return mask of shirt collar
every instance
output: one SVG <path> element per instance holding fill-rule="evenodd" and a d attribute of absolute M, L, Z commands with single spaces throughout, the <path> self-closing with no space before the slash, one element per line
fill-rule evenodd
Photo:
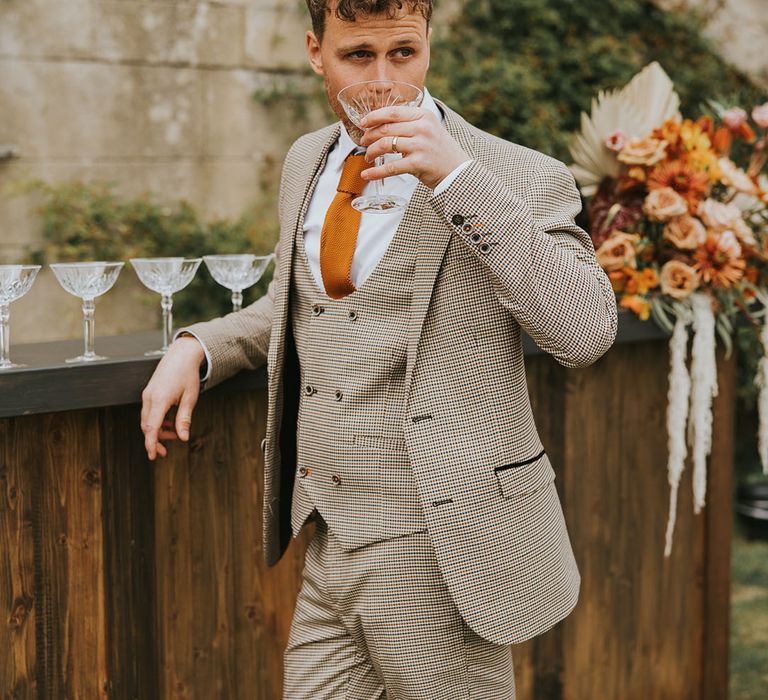
<path fill-rule="evenodd" d="M 364 150 L 357 145 L 352 139 L 342 121 L 340 124 L 341 128 L 339 138 L 333 149 L 335 155 L 341 162 L 351 153 L 357 149 L 363 152 Z M 437 105 L 425 85 L 424 90 L 424 95 L 421 106 L 435 114 L 442 123 L 444 123 L 444 117 L 442 112 Z"/>

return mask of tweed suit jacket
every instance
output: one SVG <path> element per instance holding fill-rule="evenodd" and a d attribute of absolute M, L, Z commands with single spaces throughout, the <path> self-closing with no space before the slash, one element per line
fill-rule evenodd
<path fill-rule="evenodd" d="M 520 642 L 542 633 L 567 616 L 577 602 L 581 582 L 555 484 L 555 473 L 534 424 L 525 376 L 521 329 L 565 367 L 585 367 L 599 359 L 615 341 L 618 311 L 610 281 L 598 263 L 590 236 L 573 222 L 582 205 L 573 177 L 561 161 L 481 131 L 436 99 L 445 116 L 445 127 L 474 161 L 437 197 L 420 182 L 409 204 L 413 244 L 417 248 L 408 334 L 405 438 L 421 504 L 444 580 L 465 621 L 480 635 L 501 645 Z M 290 508 L 296 461 L 296 435 L 300 374 L 290 319 L 290 276 L 295 237 L 301 235 L 303 218 L 318 175 L 339 132 L 338 123 L 300 137 L 289 150 L 284 163 L 279 196 L 280 238 L 276 247 L 276 269 L 267 293 L 242 311 L 190 327 L 207 346 L 212 360 L 207 388 L 242 369 L 268 364 L 268 413 L 264 451 L 264 550 L 268 565 L 276 564 L 291 541 Z"/>

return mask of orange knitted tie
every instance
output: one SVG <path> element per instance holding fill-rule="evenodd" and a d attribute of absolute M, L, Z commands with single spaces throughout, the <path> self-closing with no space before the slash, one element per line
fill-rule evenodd
<path fill-rule="evenodd" d="M 327 295 L 338 300 L 356 289 L 349 277 L 361 217 L 361 213 L 351 206 L 351 201 L 362 193 L 366 183 L 361 177 L 361 172 L 369 166 L 363 154 L 355 155 L 351 154 L 346 158 L 337 189 L 337 193 L 327 211 L 321 233 L 320 248 L 320 262 L 321 274 Z"/>

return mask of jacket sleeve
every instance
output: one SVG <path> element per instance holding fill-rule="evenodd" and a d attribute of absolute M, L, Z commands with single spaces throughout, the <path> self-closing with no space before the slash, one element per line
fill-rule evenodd
<path fill-rule="evenodd" d="M 233 312 L 212 320 L 193 324 L 177 331 L 175 337 L 184 332 L 192 333 L 201 343 L 206 351 L 208 363 L 204 388 L 208 389 L 244 369 L 256 369 L 267 362 L 271 334 L 275 295 L 280 283 L 281 246 L 290 241 L 282 231 L 284 190 L 285 179 L 281 178 L 278 206 L 281 225 L 281 235 L 274 249 L 274 272 L 266 293 L 258 299 L 238 312 Z"/>
<path fill-rule="evenodd" d="M 581 209 L 581 200 L 573 176 L 564 164 L 548 157 L 531 171 L 522 196 L 516 196 L 499 177 L 477 161 L 473 161 L 444 192 L 430 199 L 430 204 L 489 271 L 498 300 L 541 348 L 566 367 L 584 367 L 593 363 L 612 346 L 617 332 L 617 305 L 609 277 L 598 263 L 591 237 L 573 221 Z"/>

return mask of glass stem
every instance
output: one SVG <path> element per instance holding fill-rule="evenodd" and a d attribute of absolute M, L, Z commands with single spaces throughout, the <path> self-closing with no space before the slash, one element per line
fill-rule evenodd
<path fill-rule="evenodd" d="M 384 194 L 384 179 L 383 178 L 375 180 L 375 189 L 376 195 L 380 196 Z M 385 161 L 384 155 L 376 157 L 375 162 L 376 166 L 379 167 L 383 166 Z"/>
<path fill-rule="evenodd" d="M 171 294 L 162 294 L 161 303 L 163 319 L 163 343 L 162 350 L 167 352 L 172 332 L 173 321 L 172 312 L 172 308 L 173 302 Z"/>
<path fill-rule="evenodd" d="M 10 325 L 9 321 L 10 317 L 9 304 L 0 304 L 0 366 L 6 365 L 10 364 L 9 350 L 10 346 Z"/>
<path fill-rule="evenodd" d="M 241 290 L 233 290 L 231 298 L 233 309 L 233 311 L 239 311 L 242 309 L 243 295 Z"/>
<path fill-rule="evenodd" d="M 82 306 L 84 325 L 84 357 L 89 358 L 95 355 L 94 345 L 95 341 L 94 330 L 95 332 L 95 318 L 94 320 L 95 304 L 94 299 L 84 299 Z"/>

